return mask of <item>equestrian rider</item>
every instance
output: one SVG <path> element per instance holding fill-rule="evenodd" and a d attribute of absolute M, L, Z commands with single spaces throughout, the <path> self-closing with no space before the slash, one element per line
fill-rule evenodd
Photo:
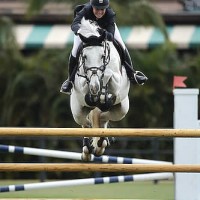
<path fill-rule="evenodd" d="M 87 21 L 87 19 L 98 22 L 97 23 L 100 27 L 99 33 L 102 34 L 110 41 L 116 40 L 120 44 L 123 49 L 124 56 L 124 60 L 122 64 L 125 68 L 129 79 L 131 83 L 136 84 L 143 85 L 148 79 L 143 73 L 139 71 L 135 71 L 133 68 L 132 62 L 128 51 L 122 39 L 119 31 L 116 25 L 115 20 L 115 14 L 113 10 L 109 6 L 109 0 L 90 0 L 90 2 L 76 7 L 74 13 L 75 16 L 71 26 L 71 28 L 74 33 L 74 42 L 72 50 L 69 59 L 68 79 L 63 83 L 61 87 L 60 92 L 68 94 L 71 94 L 71 90 L 73 86 L 74 81 L 77 68 L 76 66 L 77 64 L 76 56 L 77 54 L 78 48 L 82 41 L 79 36 L 78 31 L 80 27 L 81 21 L 84 16 Z"/>

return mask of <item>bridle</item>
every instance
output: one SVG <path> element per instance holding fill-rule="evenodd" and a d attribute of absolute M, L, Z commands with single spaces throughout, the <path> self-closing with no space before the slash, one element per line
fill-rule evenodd
<path fill-rule="evenodd" d="M 104 49 L 104 53 L 102 57 L 103 61 L 103 63 L 102 65 L 98 67 L 94 66 L 90 67 L 86 66 L 85 60 L 87 59 L 87 55 L 83 55 L 83 51 L 85 47 L 86 48 L 90 46 L 95 46 L 92 44 L 85 44 L 84 43 L 83 48 L 80 54 L 80 58 L 78 58 L 82 61 L 79 63 L 77 75 L 86 79 L 86 80 L 89 85 L 92 76 L 95 75 L 97 75 L 97 72 L 100 71 L 101 73 L 101 77 L 99 77 L 99 79 L 102 83 L 101 79 L 102 80 L 104 76 L 104 74 L 106 67 L 110 61 L 110 46 L 108 42 L 106 41 L 105 40 L 102 44 L 94 45 L 97 46 L 102 46 Z M 84 73 L 85 74 L 80 74 L 80 70 L 79 70 L 82 66 Z M 88 72 L 90 71 L 92 72 L 90 77 L 88 77 Z"/>

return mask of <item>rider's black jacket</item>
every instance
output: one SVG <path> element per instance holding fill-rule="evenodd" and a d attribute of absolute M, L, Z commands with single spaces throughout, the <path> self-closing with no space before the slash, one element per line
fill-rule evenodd
<path fill-rule="evenodd" d="M 85 3 L 87 4 L 77 6 L 74 11 L 75 15 L 74 19 L 71 25 L 71 28 L 74 33 L 77 34 L 78 29 L 79 30 L 82 18 L 85 17 L 86 20 L 91 20 L 96 21 L 101 28 L 104 29 L 110 33 L 114 36 L 115 30 L 115 13 L 110 7 L 106 9 L 106 13 L 105 14 L 102 18 L 98 19 L 97 19 L 93 13 L 93 9 L 90 3 Z"/>

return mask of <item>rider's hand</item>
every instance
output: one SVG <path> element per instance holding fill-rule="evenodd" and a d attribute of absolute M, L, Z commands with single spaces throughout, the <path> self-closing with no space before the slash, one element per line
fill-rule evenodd
<path fill-rule="evenodd" d="M 98 31 L 100 35 L 104 35 L 105 34 L 105 30 L 100 28 L 97 28 L 97 32 Z"/>
<path fill-rule="evenodd" d="M 97 30 L 99 33 L 103 38 L 108 40 L 109 41 L 113 41 L 114 38 L 112 33 L 109 32 L 104 29 L 98 28 Z"/>

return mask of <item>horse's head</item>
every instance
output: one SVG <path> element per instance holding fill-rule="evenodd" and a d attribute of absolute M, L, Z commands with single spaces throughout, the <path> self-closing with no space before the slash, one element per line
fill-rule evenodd
<path fill-rule="evenodd" d="M 110 60 L 110 47 L 108 42 L 103 42 L 105 43 L 94 46 L 89 46 L 87 45 L 84 47 L 80 56 L 79 71 L 78 75 L 85 78 L 87 81 L 88 88 L 88 92 L 85 97 L 85 99 L 86 103 L 90 106 L 95 106 L 99 107 L 102 111 L 107 110 L 112 106 L 115 101 L 115 97 L 113 97 L 113 95 L 108 93 L 108 84 L 110 77 L 111 79 L 112 74 L 108 77 L 106 72 L 107 70 L 107 65 L 109 64 Z"/>
<path fill-rule="evenodd" d="M 107 47 L 103 46 L 106 44 L 100 44 L 96 46 L 87 46 L 83 48 L 81 56 L 81 60 L 85 78 L 86 78 L 88 85 L 90 94 L 92 95 L 96 95 L 97 96 L 101 90 L 103 85 L 103 79 L 105 70 L 107 65 L 109 61 L 109 56 L 107 52 L 106 51 Z"/>
<path fill-rule="evenodd" d="M 111 76 L 111 75 L 107 76 L 107 73 L 104 72 L 108 70 L 106 68 L 110 61 L 110 43 L 102 38 L 98 31 L 99 26 L 94 22 L 92 22 L 83 18 L 80 27 L 79 31 L 79 35 L 84 37 L 84 41 L 82 37 L 83 44 L 83 48 L 80 55 L 79 64 L 79 70 L 78 75 L 85 78 L 88 86 L 88 91 L 85 97 L 86 103 L 90 106 L 98 106 L 101 110 L 105 110 L 113 104 L 113 96 L 108 93 L 108 82 Z"/>

